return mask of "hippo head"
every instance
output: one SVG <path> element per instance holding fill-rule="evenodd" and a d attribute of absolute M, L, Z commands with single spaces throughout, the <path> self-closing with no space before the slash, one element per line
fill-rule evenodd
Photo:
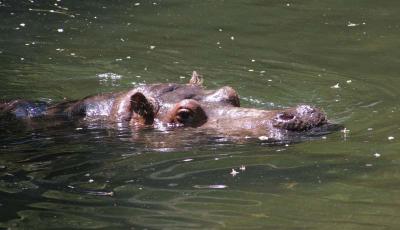
<path fill-rule="evenodd" d="M 327 123 L 326 115 L 319 109 L 308 105 L 300 105 L 296 107 L 282 110 L 266 110 L 240 107 L 239 97 L 236 91 L 230 87 L 226 86 L 216 90 L 205 90 L 202 85 L 202 78 L 194 71 L 192 77 L 188 84 L 158 84 L 141 86 L 132 90 L 118 98 L 113 109 L 113 118 L 118 121 L 129 122 L 131 126 L 136 127 L 146 126 L 150 125 L 156 127 L 187 127 L 202 128 L 226 135 L 259 137 L 264 136 L 274 138 L 278 138 L 282 133 L 304 131 L 321 126 Z"/>

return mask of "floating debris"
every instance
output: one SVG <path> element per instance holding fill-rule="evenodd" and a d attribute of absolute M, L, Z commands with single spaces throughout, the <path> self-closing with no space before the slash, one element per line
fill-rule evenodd
<path fill-rule="evenodd" d="M 354 27 L 359 25 L 360 24 L 353 23 L 349 21 L 347 25 L 349 27 Z"/>
<path fill-rule="evenodd" d="M 194 160 L 192 158 L 188 158 L 188 159 L 181 160 L 184 162 L 189 162 Z"/>
<path fill-rule="evenodd" d="M 238 168 L 242 171 L 245 171 L 246 169 L 247 168 L 243 165 L 242 164 L 240 168 Z"/>
<path fill-rule="evenodd" d="M 233 177 L 237 175 L 238 174 L 240 173 L 234 169 L 232 169 L 232 171 L 230 173 Z"/>
<path fill-rule="evenodd" d="M 346 83 L 350 84 L 351 82 L 352 84 L 352 80 L 347 80 Z"/>
<path fill-rule="evenodd" d="M 152 50 L 154 50 L 156 47 L 157 46 L 151 45 L 149 48 Z"/>
<path fill-rule="evenodd" d="M 332 89 L 336 89 L 340 88 L 340 86 L 338 82 L 336 85 L 331 86 Z"/>
<path fill-rule="evenodd" d="M 231 40 L 235 40 L 235 37 L 233 36 L 230 37 Z"/>
<path fill-rule="evenodd" d="M 140 6 L 140 4 L 141 3 L 138 2 L 134 3 L 134 6 Z"/>
<path fill-rule="evenodd" d="M 346 128 L 344 128 L 344 129 L 340 131 L 345 134 L 351 133 L 350 132 L 350 130 Z"/>
<path fill-rule="evenodd" d="M 64 29 L 60 28 L 56 30 L 58 31 L 57 32 L 61 33 L 64 32 Z"/>
<path fill-rule="evenodd" d="M 259 136 L 258 138 L 259 140 L 264 141 L 269 140 L 269 137 L 267 136 Z"/>
<path fill-rule="evenodd" d="M 394 140 L 396 138 L 392 136 L 390 136 L 389 135 L 388 140 Z"/>
<path fill-rule="evenodd" d="M 375 158 L 379 158 L 381 155 L 382 154 L 376 153 L 373 154 Z"/>
<path fill-rule="evenodd" d="M 27 25 L 24 23 L 20 23 L 21 28 L 22 27 L 25 27 Z"/>

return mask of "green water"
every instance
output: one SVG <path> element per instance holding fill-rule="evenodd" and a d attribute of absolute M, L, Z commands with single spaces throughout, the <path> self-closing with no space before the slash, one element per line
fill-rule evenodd
<path fill-rule="evenodd" d="M 206 85 L 209 89 L 230 85 L 239 91 L 243 107 L 278 108 L 304 103 L 313 104 L 324 109 L 332 121 L 342 124 L 349 133 L 336 132 L 329 135 L 288 145 L 270 146 L 258 142 L 238 143 L 208 140 L 205 136 L 182 133 L 162 133 L 149 130 L 138 133 L 99 127 L 26 130 L 20 127 L 2 130 L 0 134 L 0 228 L 19 229 L 193 229 L 400 229 L 400 124 L 398 100 L 400 84 L 399 76 L 400 2 L 392 0 L 380 1 L 367 0 L 285 1 L 272 0 L 192 1 L 165 0 L 149 1 L 76 1 L 22 1 L 0 0 L 0 99 L 23 98 L 59 101 L 64 98 L 75 99 L 96 93 L 123 90 L 142 83 L 169 82 L 186 82 L 194 69 L 204 75 Z M 230 173 L 232 168 L 239 172 L 234 178 Z"/>

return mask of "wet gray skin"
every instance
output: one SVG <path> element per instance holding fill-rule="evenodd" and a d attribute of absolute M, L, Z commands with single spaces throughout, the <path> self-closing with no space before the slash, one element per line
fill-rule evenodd
<path fill-rule="evenodd" d="M 202 85 L 202 79 L 195 71 L 188 84 L 161 84 L 143 85 L 129 91 L 91 96 L 81 100 L 64 102 L 53 105 L 48 105 L 41 102 L 31 102 L 23 100 L 16 100 L 1 104 L 0 109 L 4 113 L 9 114 L 24 120 L 33 120 L 41 118 L 82 119 L 88 122 L 102 120 L 108 123 L 115 123 L 129 125 L 136 128 L 151 126 L 157 128 L 170 128 L 189 127 L 205 129 L 228 136 L 258 137 L 263 136 L 267 138 L 280 139 L 289 132 L 302 132 L 327 124 L 326 114 L 319 109 L 308 105 L 303 105 L 283 110 L 265 110 L 240 107 L 239 97 L 236 91 L 228 86 L 215 90 L 206 90 Z"/>

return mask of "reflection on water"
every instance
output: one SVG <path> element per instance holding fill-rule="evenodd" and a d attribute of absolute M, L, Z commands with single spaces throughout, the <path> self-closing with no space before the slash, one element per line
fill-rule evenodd
<path fill-rule="evenodd" d="M 301 103 L 313 104 L 324 109 L 332 121 L 343 125 L 346 131 L 319 136 L 308 136 L 289 143 L 269 144 L 258 140 L 240 141 L 212 136 L 195 130 L 168 131 L 115 129 L 96 123 L 89 126 L 66 123 L 52 126 L 45 123 L 32 129 L 17 121 L 9 120 L 0 122 L 0 227 L 13 229 L 76 228 L 121 229 L 133 228 L 166 229 L 210 228 L 269 229 L 399 229 L 399 151 L 398 60 L 398 1 L 310 1 L 306 2 L 274 1 L 112 1 L 20 1 L 0 0 L 0 78 L 0 100 L 20 97 L 50 101 L 81 98 L 95 93 L 127 89 L 138 84 L 160 82 L 186 82 L 194 69 L 205 75 L 205 87 L 214 88 L 229 84 L 239 92 L 244 106 L 272 109 L 283 108 Z"/>

